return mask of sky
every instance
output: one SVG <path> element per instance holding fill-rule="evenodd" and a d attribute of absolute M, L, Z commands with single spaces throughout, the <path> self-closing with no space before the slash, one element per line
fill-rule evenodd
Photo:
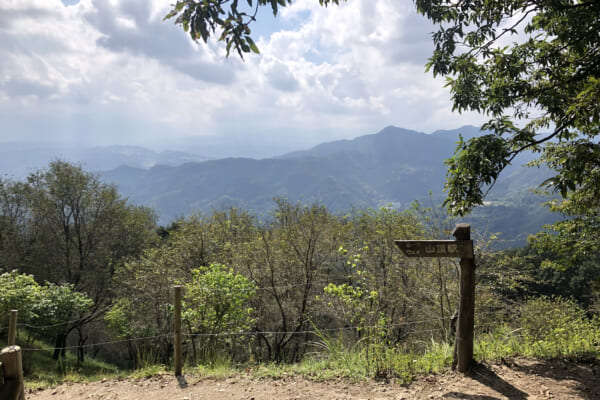
<path fill-rule="evenodd" d="M 320 7 L 317 0 L 297 0 L 274 18 L 268 6 L 260 10 L 252 32 L 262 54 L 246 56 L 244 62 L 234 54 L 227 59 L 223 43 L 213 39 L 206 44 L 193 42 L 173 20 L 162 21 L 174 0 L 0 0 L 0 142 L 15 141 L 47 142 L 80 145 L 132 144 L 166 149 L 196 136 L 217 140 L 290 143 L 298 146 L 374 133 L 389 125 L 426 132 L 468 125 L 481 125 L 483 118 L 475 113 L 452 113 L 450 95 L 443 78 L 434 79 L 424 68 L 433 48 L 430 34 L 435 28 L 423 17 L 417 14 L 412 0 L 351 0 L 339 6 Z"/>

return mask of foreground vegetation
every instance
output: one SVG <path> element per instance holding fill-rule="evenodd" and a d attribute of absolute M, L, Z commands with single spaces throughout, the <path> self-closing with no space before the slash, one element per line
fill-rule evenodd
<path fill-rule="evenodd" d="M 342 337 L 331 338 L 324 337 L 313 343 L 314 351 L 309 353 L 299 363 L 235 363 L 227 359 L 216 359 L 205 365 L 186 365 L 185 374 L 199 377 L 226 378 L 241 374 L 249 374 L 256 378 L 271 378 L 276 379 L 294 375 L 318 381 L 343 378 L 354 381 L 376 378 L 393 379 L 406 384 L 418 375 L 443 372 L 451 367 L 453 349 L 451 344 L 432 341 L 422 343 L 422 351 L 408 353 L 399 348 L 372 348 L 371 355 L 365 346 L 355 345 L 349 348 Z M 475 345 L 475 359 L 480 362 L 492 362 L 511 357 L 586 359 L 598 356 L 600 347 L 600 320 L 587 318 L 582 308 L 572 301 L 562 299 L 538 298 L 525 303 L 519 310 L 520 317 L 510 321 L 498 322 L 493 330 L 483 331 L 479 328 Z M 60 361 L 51 361 L 52 347 L 35 344 L 41 351 L 26 353 L 25 366 L 28 388 L 41 388 L 55 385 L 62 382 L 81 382 L 121 378 L 139 379 L 172 372 L 171 366 L 141 361 L 134 370 L 119 369 L 115 366 L 89 358 L 82 364 L 78 363 L 76 357 L 68 353 L 65 359 Z"/>
<path fill-rule="evenodd" d="M 173 285 L 184 285 L 184 352 L 188 368 L 200 368 L 202 373 L 217 373 L 249 367 L 260 375 L 276 375 L 291 371 L 318 379 L 341 376 L 351 379 L 392 376 L 408 382 L 414 374 L 440 371 L 451 364 L 454 335 L 454 315 L 458 301 L 458 270 L 456 262 L 448 259 L 407 259 L 395 248 L 394 239 L 447 239 L 455 222 L 435 208 L 426 209 L 417 204 L 405 211 L 384 208 L 377 210 L 356 210 L 337 216 L 321 205 L 304 206 L 276 198 L 276 211 L 262 219 L 236 208 L 184 218 L 167 227 L 156 227 L 151 210 L 129 205 L 115 189 L 75 166 L 55 161 L 48 169 L 32 175 L 27 182 L 0 182 L 0 269 L 0 321 L 5 328 L 8 309 L 19 308 L 19 343 L 24 349 L 26 377 L 44 386 L 61 380 L 136 372 L 137 376 L 161 372 L 172 364 Z M 477 245 L 476 355 L 481 361 L 519 354 L 534 357 L 569 357 L 596 356 L 600 342 L 597 311 L 598 253 L 590 253 L 586 261 L 565 270 L 543 267 L 565 254 L 554 254 L 547 249 L 526 248 L 494 253 L 486 250 L 490 240 L 483 239 Z"/>

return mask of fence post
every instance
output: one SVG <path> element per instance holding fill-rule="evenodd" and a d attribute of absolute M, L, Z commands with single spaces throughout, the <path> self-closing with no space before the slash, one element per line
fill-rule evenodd
<path fill-rule="evenodd" d="M 469 370 L 473 361 L 474 320 L 475 309 L 475 268 L 474 257 L 471 249 L 471 254 L 466 257 L 462 255 L 460 261 L 460 288 L 459 309 L 455 347 L 455 363 L 458 367 L 458 371 L 463 373 Z M 470 241 L 470 224 L 457 224 L 452 234 L 457 240 L 461 240 Z"/>
<path fill-rule="evenodd" d="M 12 346 L 15 345 L 16 339 L 17 324 L 17 320 L 18 310 L 14 309 L 10 311 L 9 330 L 8 335 L 8 343 L 7 341 L 8 346 Z"/>
<path fill-rule="evenodd" d="M 0 398 L 14 400 L 25 400 L 24 387 L 24 382 L 22 366 L 22 360 L 21 347 L 13 345 L 5 348 L 0 351 L 0 359 L 3 369 L 5 381 L 0 390 Z"/>
<path fill-rule="evenodd" d="M 174 286 L 174 296 L 175 300 L 174 305 L 174 372 L 175 376 L 182 376 L 182 347 L 181 324 L 181 286 L 177 285 L 178 286 Z"/>

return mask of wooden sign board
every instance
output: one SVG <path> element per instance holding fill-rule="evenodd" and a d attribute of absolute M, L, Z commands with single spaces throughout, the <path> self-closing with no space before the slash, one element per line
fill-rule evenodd
<path fill-rule="evenodd" d="M 473 253 L 473 244 L 472 240 L 396 240 L 395 243 L 407 257 L 442 257 L 463 258 L 470 259 L 474 258 Z"/>

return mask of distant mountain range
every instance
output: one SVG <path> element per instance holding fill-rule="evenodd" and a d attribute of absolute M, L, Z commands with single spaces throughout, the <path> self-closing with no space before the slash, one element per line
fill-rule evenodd
<path fill-rule="evenodd" d="M 122 167 L 102 173 L 106 180 L 116 182 L 122 192 L 135 202 L 147 204 L 160 210 L 162 220 L 169 220 L 196 210 L 206 211 L 233 206 L 248 208 L 257 213 L 264 213 L 273 207 L 273 197 L 282 197 L 305 203 L 321 203 L 334 210 L 346 210 L 352 207 L 377 207 L 390 204 L 396 207 L 403 207 L 416 199 L 427 197 L 429 192 L 440 193 L 445 175 L 442 161 L 452 153 L 457 136 L 449 134 L 438 134 L 428 135 L 399 128 L 389 127 L 377 134 L 364 136 L 355 139 L 326 143 L 309 150 L 291 153 L 275 158 L 257 160 L 245 158 L 229 158 L 198 163 L 187 163 L 176 167 L 158 166 L 148 169 Z"/>
<path fill-rule="evenodd" d="M 31 145 L 20 143 L 4 143 L 0 145 L 0 175 L 19 180 L 57 158 L 81 164 L 85 169 L 101 173 L 102 179 L 117 184 L 121 193 L 135 203 L 152 207 L 160 214 L 160 223 L 165 224 L 196 211 L 208 212 L 233 206 L 247 209 L 259 215 L 264 215 L 274 207 L 273 197 L 282 197 L 305 204 L 319 203 L 340 214 L 354 208 L 389 206 L 402 209 L 417 199 L 426 205 L 442 203 L 446 171 L 444 160 L 452 156 L 460 134 L 467 139 L 481 134 L 479 128 L 467 126 L 454 130 L 442 130 L 429 134 L 390 126 L 377 133 L 358 137 L 352 140 L 339 140 L 321 144 L 309 149 L 263 159 L 241 158 L 210 159 L 206 156 L 177 151 L 159 152 L 136 146 L 116 146 L 77 148 L 60 148 L 50 145 Z M 467 220 L 481 231 L 501 232 L 507 246 L 523 243 L 528 234 L 537 232 L 544 223 L 553 222 L 558 217 L 539 205 L 545 199 L 529 191 L 549 175 L 546 169 L 521 167 L 533 157 L 525 155 L 505 170 L 488 197 L 486 206 L 478 208 Z M 189 148 L 197 152 L 202 148 Z"/>
<path fill-rule="evenodd" d="M 438 203 L 443 199 L 443 188 L 446 172 L 444 161 L 452 155 L 460 133 L 465 139 L 481 134 L 478 128 L 470 126 L 427 134 L 390 126 L 375 134 L 362 136 L 352 140 L 342 140 L 322 144 L 308 150 L 292 152 L 279 157 L 266 159 L 232 158 L 187 163 L 176 166 L 158 165 L 148 169 L 125 166 L 101 173 L 105 180 L 118 184 L 120 191 L 134 202 L 150 206 L 158 210 L 162 224 L 195 211 L 208 211 L 234 206 L 244 208 L 258 214 L 264 214 L 274 207 L 273 197 L 282 197 L 305 204 L 322 203 L 335 212 L 344 212 L 353 208 L 390 206 L 403 209 L 415 200 Z M 557 217 L 538 205 L 545 199 L 528 191 L 544 180 L 549 171 L 536 168 L 524 168 L 518 162 L 505 171 L 488 198 L 488 205 L 477 210 L 468 220 L 482 229 L 502 233 L 507 245 L 522 244 L 527 234 L 537 232 L 544 223 L 552 222 Z M 524 155 L 519 162 L 527 162 L 530 156 Z"/>
<path fill-rule="evenodd" d="M 50 161 L 58 159 L 81 164 L 86 170 L 99 172 L 116 168 L 123 165 L 140 168 L 150 168 L 156 165 L 180 165 L 187 162 L 196 162 L 205 161 L 209 157 L 177 151 L 166 151 L 158 152 L 137 146 L 122 146 L 118 145 L 110 146 L 84 147 L 59 147 L 53 144 L 36 144 L 15 142 L 17 143 L 0 143 L 0 176 L 6 176 L 13 179 L 23 179 L 29 174 L 46 166 Z"/>

